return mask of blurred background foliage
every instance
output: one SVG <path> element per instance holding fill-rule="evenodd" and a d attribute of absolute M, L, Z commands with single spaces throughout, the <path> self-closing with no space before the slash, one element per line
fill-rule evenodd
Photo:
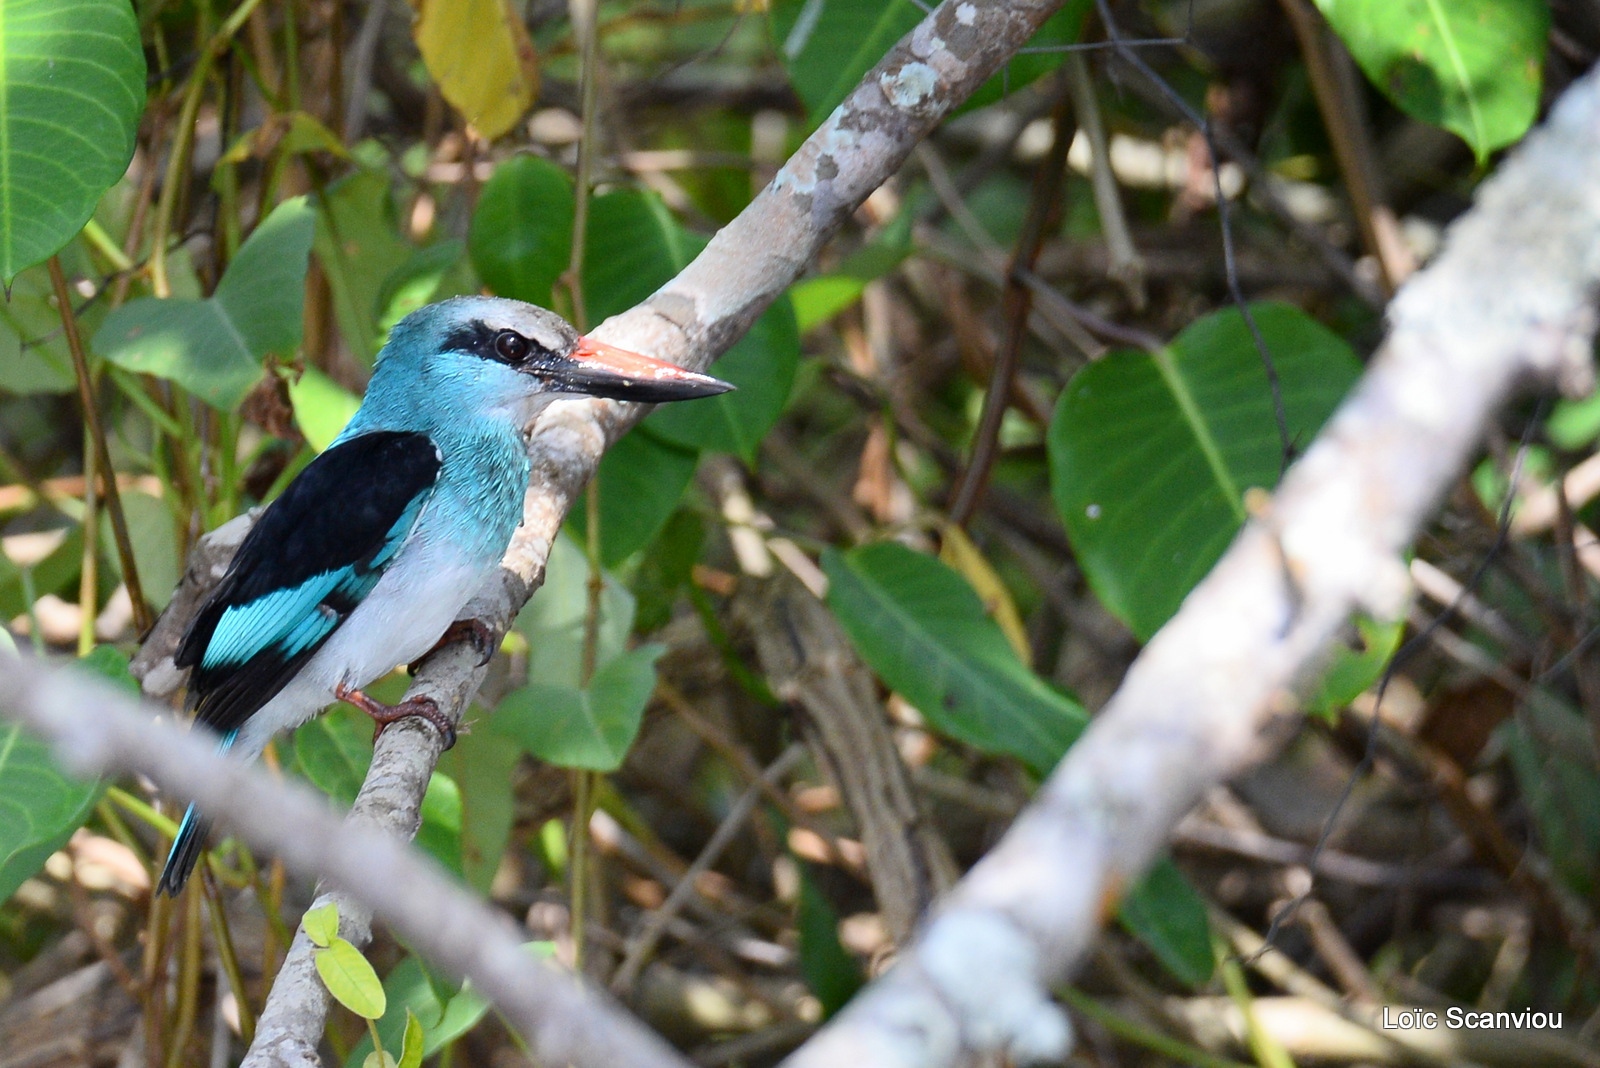
<path fill-rule="evenodd" d="M 860 825 L 817 752 L 794 749 L 806 713 L 776 695 L 760 639 L 781 622 L 758 606 L 780 576 L 816 599 L 873 678 L 867 714 L 883 719 L 941 849 L 963 868 L 994 841 L 1160 627 L 1358 378 L 1392 290 L 1431 256 L 1478 181 L 1600 51 L 1600 7 L 1574 0 L 1068 0 L 1043 29 L 863 205 L 810 271 L 712 368 L 739 392 L 654 413 L 610 451 L 427 795 L 419 846 L 528 927 L 528 941 L 595 976 L 704 1065 L 773 1063 L 893 957 L 892 903 L 875 900 Z M 422 303 L 481 290 L 550 306 L 586 329 L 642 300 L 688 263 L 926 10 L 919 0 L 363 0 L 0 0 L 0 486 L 0 644 L 68 658 L 136 692 L 127 661 L 201 533 L 274 496 L 349 419 L 389 327 Z M 1080 1064 L 1600 1064 L 1595 896 L 1600 879 L 1600 662 L 1594 654 L 1600 400 L 1533 404 L 1508 416 L 1411 561 L 1420 596 L 1404 624 L 1362 621 L 1335 657 L 1281 756 L 1214 794 L 1181 825 L 1172 855 L 1131 893 L 1078 988 L 1062 992 L 1081 1028 Z M 0 1065 L 226 1064 L 240 1055 L 310 888 L 229 840 L 176 907 L 149 896 L 176 807 L 140 782 L 75 783 L 16 728 L 0 728 Z M 383 986 L 340 999 L 374 1018 L 385 1047 L 452 1063 L 526 1063 L 483 1002 L 382 934 L 367 953 Z M 1408 1048 L 1340 1019 L 1337 1008 L 1381 1003 L 1563 1012 L 1565 1032 Z M 349 804 L 372 756 L 366 721 L 342 707 L 276 743 L 266 764 Z M 338 1013 L 327 1028 L 327 1063 L 362 1064 L 372 1046 L 358 1014 Z M 1381 701 L 1373 686 L 1408 635 Z M 573 18 L 597 27 L 588 60 Z"/>

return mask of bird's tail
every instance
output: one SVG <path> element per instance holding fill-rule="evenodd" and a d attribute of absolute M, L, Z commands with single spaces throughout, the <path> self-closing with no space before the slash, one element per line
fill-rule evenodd
<path fill-rule="evenodd" d="M 187 808 L 157 884 L 157 892 L 175 898 L 184 888 L 203 851 L 211 829 L 211 821 L 201 816 L 192 802 Z M 219 741 L 218 753 L 226 753 L 233 744 L 238 732 L 231 731 Z"/>
<path fill-rule="evenodd" d="M 186 811 L 158 882 L 157 891 L 175 898 L 183 889 L 202 853 L 211 827 L 210 821 L 200 816 L 195 806 L 191 804 Z"/>

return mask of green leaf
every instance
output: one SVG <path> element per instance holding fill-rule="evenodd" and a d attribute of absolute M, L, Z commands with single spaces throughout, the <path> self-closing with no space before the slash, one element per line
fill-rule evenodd
<path fill-rule="evenodd" d="M 307 911 L 302 918 L 302 925 L 311 941 L 318 947 L 328 948 L 338 936 L 339 919 L 337 902 L 331 902 L 327 904 Z"/>
<path fill-rule="evenodd" d="M 380 300 L 386 282 L 409 261 L 416 250 L 402 235 L 392 200 L 388 174 L 381 170 L 364 168 L 333 184 L 318 198 L 314 250 L 330 285 L 340 332 L 353 353 L 369 366 L 381 346 L 384 334 L 379 325 Z"/>
<path fill-rule="evenodd" d="M 1415 119 L 1451 130 L 1467 141 L 1481 164 L 1493 150 L 1520 139 L 1536 117 L 1550 16 L 1547 0 L 1316 0 L 1319 7 L 1370 80 L 1400 108 Z"/>
<path fill-rule="evenodd" d="M 516 619 L 515 629 L 527 639 L 530 648 L 527 676 L 542 682 L 576 689 L 580 684 L 580 668 L 588 603 L 588 563 L 583 550 L 570 536 L 555 538 L 547 561 L 545 580 Z M 633 625 L 635 608 L 634 596 L 610 574 L 604 574 L 601 595 L 596 664 L 604 663 L 625 652 Z"/>
<path fill-rule="evenodd" d="M 656 684 L 655 662 L 665 650 L 661 645 L 646 645 L 601 664 L 585 690 L 536 681 L 504 697 L 491 723 L 496 732 L 516 740 L 528 753 L 555 765 L 607 772 L 618 769 L 638 732 L 644 708 Z"/>
<path fill-rule="evenodd" d="M 705 537 L 705 526 L 699 516 L 689 509 L 678 509 L 666 523 L 660 535 L 643 555 L 630 585 L 638 603 L 636 625 L 639 634 L 649 634 L 670 622 L 679 591 L 689 583 Z"/>
<path fill-rule="evenodd" d="M 436 771 L 430 777 L 420 811 L 422 821 L 417 834 L 416 843 L 449 870 L 459 874 L 462 870 L 462 849 L 461 836 L 463 813 L 461 792 L 455 781 L 449 775 Z"/>
<path fill-rule="evenodd" d="M 1263 363 L 1239 311 L 1230 308 L 1197 320 L 1161 353 L 1118 351 L 1075 374 L 1060 398 L 1048 435 L 1053 496 L 1086 577 L 1103 604 L 1145 641 L 1176 611 L 1183 598 L 1220 557 L 1245 520 L 1244 490 L 1275 487 L 1281 467 L 1280 441 Z M 1291 440 L 1303 450 L 1359 374 L 1359 363 L 1344 341 L 1296 309 L 1283 304 L 1257 304 L 1252 309 L 1278 373 Z"/>
<path fill-rule="evenodd" d="M 935 729 L 988 753 L 1013 755 L 1041 775 L 1054 766 L 1088 719 L 1081 705 L 1052 688 L 1022 663 L 969 584 L 960 575 L 936 559 L 891 542 L 862 546 L 844 554 L 826 549 L 821 560 L 830 582 L 826 602 L 843 626 L 860 656 L 893 688 L 914 705 Z"/>
<path fill-rule="evenodd" d="M 593 484 L 599 486 L 602 564 L 612 568 L 651 542 L 674 511 L 692 479 L 698 458 L 696 453 L 658 439 L 642 427 L 624 436 L 604 454 Z M 567 518 L 573 530 L 581 537 L 586 527 L 586 500 L 580 499 Z"/>
<path fill-rule="evenodd" d="M 801 880 L 797 922 L 800 966 L 807 985 L 822 1005 L 824 1018 L 833 1017 L 853 996 L 865 982 L 859 963 L 845 950 L 839 939 L 837 914 L 817 886 L 808 865 L 800 864 Z"/>
<path fill-rule="evenodd" d="M 407 955 L 389 974 L 383 985 L 389 1009 L 376 1025 L 385 1049 L 410 1049 L 408 1034 L 411 1017 L 421 1025 L 424 1037 L 422 1057 L 432 1056 L 443 1046 L 465 1034 L 486 1014 L 489 1004 L 468 986 L 464 986 L 453 996 L 443 1001 L 421 962 L 415 955 Z M 373 1048 L 370 1037 L 365 1037 L 345 1061 L 346 1068 L 358 1068 Z"/>
<path fill-rule="evenodd" d="M 309 367 L 288 387 L 297 425 L 313 450 L 320 452 L 327 449 L 360 407 L 361 398 L 340 385 L 319 369 Z"/>
<path fill-rule="evenodd" d="M 546 160 L 530 155 L 518 155 L 499 165 L 483 188 L 469 228 L 468 249 L 473 265 L 482 279 L 496 294 L 551 308 L 553 287 L 570 263 L 574 210 L 573 182 L 564 169 Z"/>
<path fill-rule="evenodd" d="M 60 769 L 45 743 L 25 733 L 19 725 L 0 726 L 0 903 L 9 898 L 23 882 L 41 869 L 45 862 L 82 825 L 100 795 L 100 783 L 75 780 Z M 0 657 L 16 655 L 9 651 L 0 651 Z"/>
<path fill-rule="evenodd" d="M 93 349 L 109 361 L 126 369 L 172 380 L 217 409 L 234 410 L 262 377 L 261 358 L 270 353 L 288 356 L 298 346 L 301 335 L 305 272 L 314 229 L 313 215 L 302 197 L 282 203 L 257 227 L 223 275 L 213 296 L 207 300 L 139 298 L 113 311 L 94 338 Z"/>
<path fill-rule="evenodd" d="M 805 104 L 810 125 L 817 126 L 850 93 L 865 74 L 877 64 L 891 47 L 922 20 L 925 11 L 910 0 L 774 0 L 769 13 L 774 42 L 797 94 Z"/>
<path fill-rule="evenodd" d="M 782 296 L 753 325 L 750 331 L 709 367 L 707 372 L 737 386 L 735 391 L 691 402 L 660 405 L 644 422 L 650 432 L 683 448 L 730 452 L 753 464 L 759 445 L 787 405 L 800 355 L 799 329 L 789 299 Z"/>
<path fill-rule="evenodd" d="M 331 798 L 346 807 L 354 803 L 371 762 L 372 750 L 368 717 L 352 709 L 337 705 L 327 713 L 317 717 L 298 728 L 294 735 L 294 749 L 296 761 L 302 774 Z"/>
<path fill-rule="evenodd" d="M 1007 61 L 1003 68 L 982 85 L 955 111 L 957 115 L 1002 101 L 1009 94 L 1058 69 L 1066 55 L 1065 47 L 1079 42 L 1086 14 L 1094 7 L 1094 0 L 1066 0 L 1061 9 L 1041 26 L 1020 51 Z"/>
<path fill-rule="evenodd" d="M 443 763 L 451 778 L 458 784 L 460 801 L 460 869 L 467 883 L 481 894 L 487 894 L 507 845 L 514 819 L 513 775 L 521 753 L 489 729 L 481 729 L 462 734 L 454 748 L 444 755 Z"/>
<path fill-rule="evenodd" d="M 803 334 L 830 320 L 836 315 L 857 303 L 870 280 L 846 274 L 828 274 L 808 278 L 792 286 L 789 292 L 799 333 Z"/>
<path fill-rule="evenodd" d="M 1169 858 L 1161 858 L 1121 902 L 1119 920 L 1128 931 L 1140 940 L 1175 977 L 1188 985 L 1198 987 L 1208 982 L 1216 965 L 1205 902 L 1186 877 Z"/>
<path fill-rule="evenodd" d="M 47 275 L 42 268 L 26 270 L 13 281 L 9 300 L 0 300 L 0 390 L 21 395 L 40 393 L 64 393 L 75 389 L 76 378 Z M 91 305 L 80 319 L 81 328 L 86 332 L 91 328 L 87 318 L 97 313 L 97 305 Z"/>
<path fill-rule="evenodd" d="M 123 176 L 133 155 L 138 123 L 144 107 L 146 69 L 136 16 L 127 0 L 0 0 L 0 278 L 8 284 L 24 269 L 56 253 L 75 236 L 91 216 L 102 194 Z"/>
<path fill-rule="evenodd" d="M 135 490 L 122 490 L 121 499 L 126 517 L 135 560 L 144 588 L 158 610 L 165 607 L 181 576 L 177 534 L 171 510 L 167 504 L 144 492 Z M 119 555 L 113 552 L 108 555 L 109 564 L 120 577 L 121 567 Z"/>
<path fill-rule="evenodd" d="M 402 1050 L 397 1068 L 420 1068 L 424 1056 L 425 1038 L 423 1027 L 415 1015 L 407 1008 Z"/>
<path fill-rule="evenodd" d="M 369 1053 L 363 1061 L 362 1068 L 397 1068 L 397 1063 L 394 1057 L 387 1049 L 381 1052 L 375 1051 Z"/>
<path fill-rule="evenodd" d="M 582 275 L 587 312 L 592 325 L 635 306 L 676 275 L 704 246 L 705 240 L 683 228 L 657 194 L 625 188 L 598 196 L 591 201 L 589 230 Z"/>
<path fill-rule="evenodd" d="M 407 315 L 430 303 L 465 293 L 476 293 L 479 287 L 465 259 L 465 244 L 456 240 L 441 240 L 418 250 L 385 280 L 379 294 L 379 327 L 386 332 Z"/>
<path fill-rule="evenodd" d="M 1306 709 L 1332 722 L 1336 720 L 1339 712 L 1378 680 L 1397 649 L 1404 630 L 1403 621 L 1381 623 L 1362 616 L 1356 623 L 1362 648 L 1337 647 L 1317 689 L 1305 705 Z"/>
<path fill-rule="evenodd" d="M 791 390 L 799 356 L 799 336 L 791 308 L 781 299 L 765 312 L 749 332 L 708 370 L 739 387 L 736 391 L 690 403 L 663 405 L 644 424 L 656 437 L 688 449 L 729 451 L 748 459 L 782 411 Z M 674 277 L 705 247 L 705 240 L 683 228 L 656 194 L 624 189 L 598 197 L 593 202 L 583 274 L 586 308 L 593 323 L 633 307 Z M 651 536 L 670 513 L 669 507 L 650 531 Z M 612 555 L 608 546 L 607 560 L 612 563 L 629 554 Z"/>
<path fill-rule="evenodd" d="M 386 1006 L 386 994 L 371 964 L 354 945 L 345 939 L 336 937 L 327 948 L 316 950 L 314 960 L 318 972 L 331 995 L 342 1005 L 357 1015 L 367 1019 L 375 1020 L 383 1016 Z"/>

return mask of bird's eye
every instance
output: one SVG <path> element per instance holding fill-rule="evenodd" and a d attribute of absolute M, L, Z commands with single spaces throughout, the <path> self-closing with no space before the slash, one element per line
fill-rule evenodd
<path fill-rule="evenodd" d="M 494 340 L 494 349 L 497 356 L 507 362 L 520 362 L 528 356 L 530 345 L 529 340 L 514 331 L 506 330 L 498 333 Z"/>

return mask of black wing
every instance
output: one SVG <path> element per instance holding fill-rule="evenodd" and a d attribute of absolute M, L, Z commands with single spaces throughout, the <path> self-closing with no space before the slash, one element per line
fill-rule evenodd
<path fill-rule="evenodd" d="M 227 573 L 197 613 L 174 657 L 178 667 L 192 667 L 190 694 L 197 707 L 195 720 L 226 736 L 237 730 L 286 685 L 375 585 L 412 526 L 434 487 L 442 461 L 432 440 L 422 433 L 381 431 L 350 438 L 318 455 L 262 514 L 239 549 Z"/>

